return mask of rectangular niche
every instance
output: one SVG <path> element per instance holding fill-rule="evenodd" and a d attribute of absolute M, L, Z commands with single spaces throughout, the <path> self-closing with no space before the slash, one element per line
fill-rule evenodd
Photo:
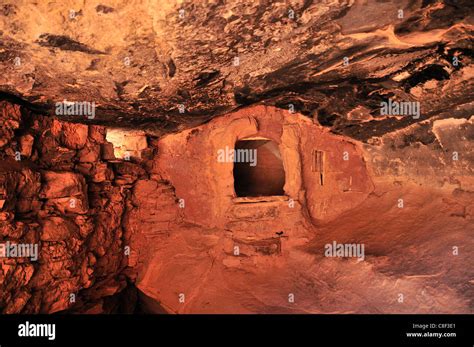
<path fill-rule="evenodd" d="M 315 172 L 319 177 L 319 183 L 322 187 L 324 184 L 324 164 L 325 154 L 323 151 L 317 150 L 313 150 L 312 153 L 312 172 Z"/>

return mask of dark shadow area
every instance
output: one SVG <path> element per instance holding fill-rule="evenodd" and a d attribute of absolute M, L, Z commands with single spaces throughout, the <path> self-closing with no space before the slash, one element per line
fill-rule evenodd
<path fill-rule="evenodd" d="M 242 140 L 236 142 L 234 157 L 234 189 L 238 197 L 253 196 L 265 196 L 284 195 L 285 173 L 281 157 L 278 146 L 275 142 L 268 140 Z"/>

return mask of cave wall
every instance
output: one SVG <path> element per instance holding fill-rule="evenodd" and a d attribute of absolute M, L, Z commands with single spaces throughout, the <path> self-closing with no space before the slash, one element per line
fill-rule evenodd
<path fill-rule="evenodd" d="M 0 310 L 4 313 L 51 313 L 66 310 L 85 312 L 105 312 L 106 298 L 121 291 L 129 282 L 123 272 L 127 267 L 128 257 L 127 245 L 130 235 L 123 226 L 123 219 L 128 208 L 130 191 L 135 179 L 146 174 L 139 164 L 115 159 L 111 152 L 111 144 L 105 141 L 106 131 L 104 127 L 75 124 L 59 121 L 52 117 L 36 116 L 20 106 L 1 101 L 0 106 L 0 164 L 0 243 L 38 244 L 38 258 L 35 262 L 30 258 L 0 258 Z"/>
<path fill-rule="evenodd" d="M 474 188 L 474 171 L 472 163 L 474 162 L 474 152 L 471 144 L 474 139 L 474 117 L 463 119 L 449 118 L 438 120 L 429 120 L 395 132 L 372 138 L 369 144 L 363 144 L 363 150 L 372 179 L 382 185 L 387 183 L 404 181 L 433 189 L 448 190 L 460 189 L 471 192 Z"/>
<path fill-rule="evenodd" d="M 333 222 L 350 237 L 358 228 L 370 234 L 382 234 L 387 221 L 397 220 L 397 229 L 383 244 L 392 249 L 399 245 L 399 234 L 413 226 L 402 223 L 396 201 L 403 196 L 408 206 L 416 206 L 412 218 L 425 226 L 427 240 L 439 234 L 468 230 L 472 207 L 474 153 L 472 40 L 473 2 L 465 0 L 368 1 L 228 2 L 137 1 L 132 3 L 67 0 L 60 2 L 17 0 L 0 4 L 0 97 L 27 107 L 0 102 L 0 241 L 30 242 L 40 245 L 40 260 L 0 259 L 0 312 L 105 312 L 113 308 L 115 294 L 143 273 L 158 280 L 141 284 L 168 291 L 170 300 L 175 300 L 175 290 L 167 283 L 174 274 L 182 275 L 187 286 L 196 287 L 190 272 L 204 274 L 214 263 L 203 243 L 216 243 L 216 233 L 232 231 L 215 254 L 225 253 L 224 266 L 238 267 L 241 260 L 232 256 L 232 246 L 238 242 L 244 253 L 257 262 L 262 251 L 275 255 L 293 239 L 271 239 L 277 231 L 304 232 L 306 222 Z M 216 149 L 233 145 L 236 139 L 262 135 L 278 143 L 285 167 L 287 199 L 247 203 L 234 201 L 231 163 L 216 163 Z M 54 114 L 56 101 L 93 101 L 98 108 L 94 118 Z M 390 100 L 420 101 L 420 118 L 380 114 L 380 102 Z M 356 209 L 372 197 L 388 197 L 387 208 L 395 207 L 394 217 L 380 221 L 380 227 L 370 230 L 367 222 L 377 211 L 378 201 L 366 213 Z M 206 267 L 187 260 L 177 269 L 173 251 L 189 256 L 198 248 Z M 314 170 L 314 149 L 323 152 L 325 167 L 321 186 L 321 172 Z M 155 258 L 157 272 L 144 272 L 156 244 L 163 249 Z M 444 190 L 446 205 L 432 204 L 431 189 Z M 336 222 L 356 213 L 360 221 L 349 221 L 345 230 Z M 330 275 L 332 289 L 339 283 L 338 270 Z M 249 236 L 258 240 L 257 246 L 241 241 Z M 261 106 L 242 108 L 263 103 L 296 113 Z M 465 248 L 470 248 L 463 233 L 457 233 Z M 316 288 L 313 296 L 326 295 L 325 288 Z M 410 185 L 411 199 L 402 195 Z M 443 206 L 445 214 L 431 214 Z M 193 230 L 197 223 L 205 232 Z M 369 297 L 378 296 L 379 287 Z M 168 260 L 166 270 L 159 267 Z M 318 262 L 314 269 L 325 268 Z"/>
<path fill-rule="evenodd" d="M 428 188 L 448 189 L 454 196 L 468 197 L 473 185 L 472 162 L 473 119 L 454 119 L 434 120 L 371 139 L 369 143 L 363 144 L 332 133 L 309 118 L 283 110 L 264 106 L 251 107 L 217 118 L 202 126 L 158 138 L 134 130 L 105 128 L 101 126 L 68 123 L 49 116 L 39 116 L 17 105 L 2 101 L 0 105 L 0 241 L 39 244 L 38 261 L 21 258 L 0 258 L 0 309 L 3 313 L 110 312 L 117 308 L 117 293 L 129 296 L 128 284 L 135 282 L 146 293 L 156 293 L 152 278 L 158 265 L 156 247 L 169 248 L 189 230 L 206 230 L 204 240 L 219 239 L 214 233 L 225 234 L 217 248 L 226 266 L 235 266 L 236 259 L 231 255 L 236 244 L 254 261 L 261 261 L 261 253 L 278 254 L 292 242 L 299 242 L 312 228 L 307 222 L 328 222 L 356 207 L 373 191 L 378 195 L 397 189 L 409 182 Z M 238 139 L 264 137 L 278 144 L 285 170 L 285 193 L 288 198 L 249 203 L 234 200 L 233 163 L 219 163 L 216 159 L 217 150 L 234 144 Z M 324 151 L 324 184 L 320 185 L 320 172 L 314 169 L 314 150 Z M 289 239 L 275 237 L 276 231 L 284 231 L 284 236 L 297 236 Z M 459 154 L 458 160 L 453 160 L 453 151 Z M 461 215 L 470 214 L 467 208 Z"/>

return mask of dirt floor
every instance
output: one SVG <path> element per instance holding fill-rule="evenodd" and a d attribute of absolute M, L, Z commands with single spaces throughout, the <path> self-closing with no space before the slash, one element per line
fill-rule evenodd
<path fill-rule="evenodd" d="M 401 187 L 395 185 L 384 192 L 371 194 L 361 205 L 330 222 L 315 227 L 307 232 L 308 237 L 282 239 L 282 250 L 280 255 L 266 255 L 236 256 L 224 250 L 230 231 L 205 229 L 190 225 L 181 225 L 167 235 L 160 235 L 150 239 L 152 257 L 144 275 L 137 283 L 139 289 L 148 296 L 155 299 L 167 312 L 190 313 L 444 313 L 474 313 L 474 271 L 472 260 L 474 255 L 473 212 L 472 195 L 458 190 L 448 193 L 414 185 Z M 324 257 L 324 246 L 334 241 L 341 243 L 363 243 L 365 247 L 365 259 Z M 405 202 L 403 208 L 398 208 L 398 200 L 401 196 Z"/>

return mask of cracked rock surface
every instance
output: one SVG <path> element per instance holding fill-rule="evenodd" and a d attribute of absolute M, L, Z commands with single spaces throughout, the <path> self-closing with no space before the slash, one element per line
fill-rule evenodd
<path fill-rule="evenodd" d="M 473 3 L 468 0 L 457 1 L 405 0 L 390 2 L 372 0 L 330 1 L 215 1 L 198 2 L 140 1 L 130 3 L 119 1 L 87 1 L 34 2 L 21 0 L 2 2 L 0 9 L 0 91 L 20 97 L 46 112 L 53 112 L 55 103 L 63 100 L 96 102 L 98 110 L 95 120 L 71 119 L 113 125 L 141 127 L 157 133 L 181 130 L 245 105 L 263 103 L 287 109 L 291 107 L 335 131 L 363 141 L 423 120 L 451 117 L 467 117 L 472 110 L 472 43 Z M 420 119 L 380 116 L 380 102 L 388 98 L 422 101 L 422 110 Z"/>
<path fill-rule="evenodd" d="M 25 258 L 0 259 L 0 311 L 4 313 L 111 312 L 245 313 L 473 313 L 473 257 L 474 131 L 473 0 L 410 0 L 170 1 L 66 0 L 58 1 L 0 0 L 0 241 L 38 245 L 38 261 Z M 286 174 L 285 197 L 271 200 L 235 199 L 231 165 L 223 166 L 214 159 L 215 151 L 245 137 L 270 138 L 278 145 Z M 366 244 L 366 260 L 325 258 L 324 246 L 334 241 Z M 94 102 L 95 116 L 57 114 L 56 102 Z M 382 102 L 419 102 L 419 114 L 381 113 Z M 318 159 L 326 162 L 326 171 L 317 169 Z M 406 296 L 404 306 L 396 300 L 401 292 Z M 296 303 L 288 303 L 289 292 L 296 296 Z M 288 210 L 288 196 L 296 203 Z M 186 302 L 177 300 L 182 292 Z"/>

